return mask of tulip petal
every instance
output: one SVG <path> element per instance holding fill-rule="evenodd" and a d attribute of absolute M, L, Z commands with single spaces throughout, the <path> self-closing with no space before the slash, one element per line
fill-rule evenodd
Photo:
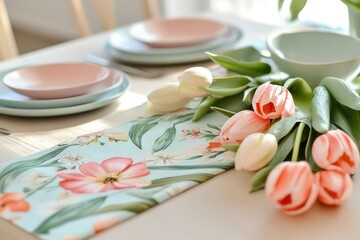
<path fill-rule="evenodd" d="M 244 141 L 241 144 L 236 154 L 235 159 L 235 166 L 238 171 L 242 169 L 250 171 L 254 171 L 259 169 L 263 167 L 270 162 L 272 158 L 276 152 L 277 148 L 277 139 L 271 134 L 255 133 L 246 137 Z"/>

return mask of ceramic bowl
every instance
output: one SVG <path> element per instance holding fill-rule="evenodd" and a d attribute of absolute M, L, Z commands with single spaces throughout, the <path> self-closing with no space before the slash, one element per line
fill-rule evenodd
<path fill-rule="evenodd" d="M 5 75 L 3 79 L 4 84 L 16 92 L 35 99 L 53 99 L 64 98 L 82 95 L 87 93 L 106 80 L 109 74 L 109 69 L 98 65 L 85 63 L 54 63 L 23 68 L 13 71 Z"/>
<path fill-rule="evenodd" d="M 226 33 L 228 27 L 222 23 L 213 20 L 192 18 L 177 18 L 173 19 L 155 19 L 137 23 L 131 26 L 129 30 L 129 33 L 131 37 L 152 47 L 157 48 L 167 48 L 191 46 L 206 42 L 214 39 Z"/>
<path fill-rule="evenodd" d="M 312 87 L 317 86 L 324 77 L 330 76 L 339 78 L 345 80 L 351 80 L 360 72 L 360 40 L 349 36 L 327 31 L 312 31 L 282 32 L 274 33 L 267 38 L 267 45 L 273 59 L 279 70 L 286 72 L 292 77 L 302 77 Z"/>

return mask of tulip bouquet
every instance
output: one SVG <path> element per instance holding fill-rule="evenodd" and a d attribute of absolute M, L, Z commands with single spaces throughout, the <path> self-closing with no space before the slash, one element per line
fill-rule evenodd
<path fill-rule="evenodd" d="M 263 57 L 255 48 L 248 47 L 220 55 L 208 53 L 209 57 L 227 73 L 222 76 L 214 77 L 209 69 L 201 67 L 189 68 L 179 75 L 178 82 L 172 83 L 154 91 L 148 97 L 148 106 L 150 110 L 161 112 L 176 111 L 195 98 L 202 99 L 194 112 L 193 121 L 198 121 L 207 113 L 214 110 L 229 117 L 222 125 L 219 138 L 223 148 L 236 152 L 234 161 L 236 170 L 246 170 L 254 173 L 250 181 L 250 191 L 265 189 L 266 196 L 286 214 L 297 215 L 307 211 L 317 201 L 327 205 L 341 205 L 352 193 L 352 175 L 358 167 L 360 159 L 358 147 L 360 142 L 360 99 L 355 86 L 340 79 L 330 77 L 324 78 L 316 88 L 312 89 L 303 78 L 291 78 L 285 73 L 277 71 L 271 60 Z M 355 85 L 360 79 L 353 81 Z"/>

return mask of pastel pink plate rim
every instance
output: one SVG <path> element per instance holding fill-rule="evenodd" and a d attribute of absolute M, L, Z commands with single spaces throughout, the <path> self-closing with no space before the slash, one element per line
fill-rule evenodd
<path fill-rule="evenodd" d="M 158 48 L 165 47 L 181 47 L 194 45 L 215 39 L 225 33 L 228 29 L 227 25 L 213 20 L 196 18 L 181 18 L 167 19 L 154 19 L 141 22 L 132 25 L 129 30 L 129 33 L 131 37 L 152 47 Z"/>
<path fill-rule="evenodd" d="M 19 93 L 35 99 L 52 99 L 72 97 L 85 94 L 92 90 L 97 85 L 102 83 L 102 81 L 106 80 L 110 73 L 108 68 L 93 64 L 85 63 L 77 63 L 57 63 L 47 64 L 23 68 L 13 71 L 4 76 L 3 81 L 6 86 Z"/>

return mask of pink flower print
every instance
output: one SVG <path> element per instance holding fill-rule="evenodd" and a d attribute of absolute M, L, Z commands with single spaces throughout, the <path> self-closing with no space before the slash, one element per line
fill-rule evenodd
<path fill-rule="evenodd" d="M 184 136 L 187 136 L 189 134 L 189 130 L 185 129 L 181 130 L 181 131 Z"/>
<path fill-rule="evenodd" d="M 101 219 L 97 220 L 93 225 L 93 229 L 95 234 L 97 234 L 104 231 L 105 230 L 115 225 L 120 222 L 120 219 L 117 217 L 107 217 L 109 218 Z"/>
<path fill-rule="evenodd" d="M 12 192 L 8 192 L 10 193 L 6 193 L 1 196 L 0 197 L 0 216 L 12 212 L 25 212 L 29 211 L 30 207 L 30 205 L 26 200 L 25 202 L 26 195 L 22 193 Z"/>
<path fill-rule="evenodd" d="M 151 171 L 146 168 L 146 164 L 142 162 L 133 164 L 132 159 L 128 158 L 115 157 L 105 160 L 100 164 L 96 162 L 91 162 L 84 164 L 79 167 L 80 173 L 66 173 L 60 172 L 57 176 L 65 180 L 59 181 L 59 185 L 63 188 L 79 194 L 105 192 L 109 190 L 117 190 L 127 188 L 138 188 L 150 185 L 151 181 L 140 177 L 148 175 Z"/>

